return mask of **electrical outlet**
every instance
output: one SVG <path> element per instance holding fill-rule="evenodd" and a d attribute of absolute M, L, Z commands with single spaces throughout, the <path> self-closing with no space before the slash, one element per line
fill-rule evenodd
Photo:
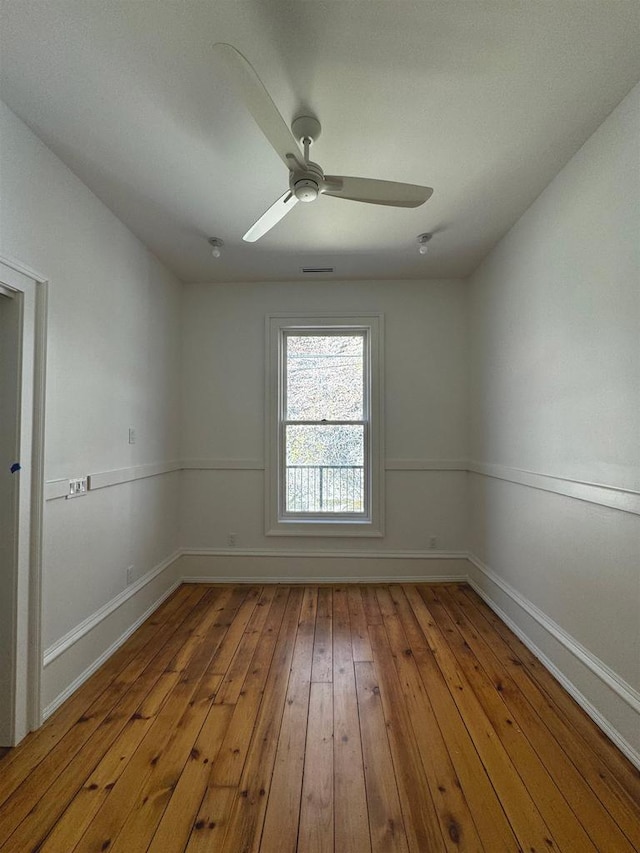
<path fill-rule="evenodd" d="M 136 434 L 136 429 L 131 427 L 130 427 L 128 433 L 128 442 L 131 446 L 132 445 L 136 444 L 137 435 Z"/>
<path fill-rule="evenodd" d="M 133 584 L 135 568 L 133 565 L 127 568 L 126 575 L 126 581 L 127 585 Z"/>
<path fill-rule="evenodd" d="M 227 542 L 229 546 L 234 547 L 237 545 L 237 534 L 232 532 L 228 534 L 227 538 Z"/>
<path fill-rule="evenodd" d="M 437 540 L 436 536 L 431 536 L 429 540 L 429 548 L 432 549 L 436 549 L 437 545 Z"/>
<path fill-rule="evenodd" d="M 79 497 L 87 494 L 87 477 L 80 478 L 69 479 L 69 491 L 66 497 L 67 499 Z"/>

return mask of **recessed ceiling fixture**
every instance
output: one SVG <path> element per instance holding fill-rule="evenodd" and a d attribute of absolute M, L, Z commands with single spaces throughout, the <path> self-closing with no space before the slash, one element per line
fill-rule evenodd
<path fill-rule="evenodd" d="M 429 249 L 428 243 L 432 238 L 433 235 L 430 233 L 425 233 L 418 235 L 417 239 L 418 245 L 418 250 L 421 255 L 426 255 Z"/>
<path fill-rule="evenodd" d="M 335 267 L 301 267 L 300 269 L 303 274 L 329 274 L 335 272 Z"/>
<path fill-rule="evenodd" d="M 214 258 L 217 259 L 221 258 L 222 251 L 221 251 L 224 244 L 223 240 L 216 238 L 210 238 L 208 241 L 211 247 L 211 253 Z"/>

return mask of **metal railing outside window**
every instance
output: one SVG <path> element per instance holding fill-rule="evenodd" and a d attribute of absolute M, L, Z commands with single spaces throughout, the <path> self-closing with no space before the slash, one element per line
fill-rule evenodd
<path fill-rule="evenodd" d="M 296 512 L 359 513 L 364 511 L 364 467 L 353 465 L 296 465 L 286 467 L 286 499 L 288 512 Z"/>

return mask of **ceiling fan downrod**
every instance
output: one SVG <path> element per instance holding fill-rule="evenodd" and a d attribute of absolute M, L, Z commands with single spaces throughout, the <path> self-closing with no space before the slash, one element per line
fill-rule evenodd
<path fill-rule="evenodd" d="M 290 175 L 290 189 L 298 200 L 304 202 L 311 202 L 316 200 L 323 187 L 324 175 L 319 165 L 309 160 L 309 151 L 311 146 L 321 133 L 321 123 L 313 116 L 299 116 L 294 119 L 291 126 L 293 136 L 303 145 L 304 170 L 293 168 Z M 296 165 L 299 165 L 296 158 Z"/>

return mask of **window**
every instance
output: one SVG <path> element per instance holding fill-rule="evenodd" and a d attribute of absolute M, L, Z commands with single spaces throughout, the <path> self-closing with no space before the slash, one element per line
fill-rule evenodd
<path fill-rule="evenodd" d="M 267 376 L 268 470 L 266 479 L 267 533 L 274 535 L 381 535 L 381 503 L 380 334 L 381 316 L 370 317 L 268 318 L 269 355 Z"/>

